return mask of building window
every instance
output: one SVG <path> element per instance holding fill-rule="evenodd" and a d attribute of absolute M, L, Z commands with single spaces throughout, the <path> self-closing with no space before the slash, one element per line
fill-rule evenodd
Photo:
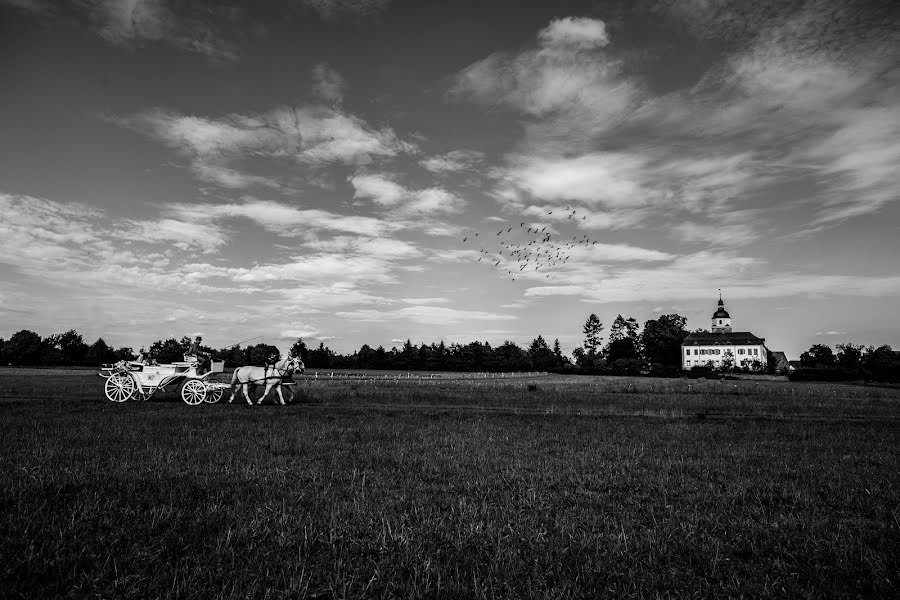
<path fill-rule="evenodd" d="M 737 350 L 739 355 L 744 355 L 744 353 L 745 353 L 743 348 Z"/>
<path fill-rule="evenodd" d="M 758 355 L 758 350 L 759 349 L 755 348 L 753 350 L 753 355 Z"/>
<path fill-rule="evenodd" d="M 694 349 L 694 355 L 698 355 L 698 349 Z"/>
<path fill-rule="evenodd" d="M 689 356 L 690 356 L 690 349 L 686 349 L 686 355 Z"/>
<path fill-rule="evenodd" d="M 686 360 L 686 365 L 689 366 L 691 365 L 691 360 Z"/>

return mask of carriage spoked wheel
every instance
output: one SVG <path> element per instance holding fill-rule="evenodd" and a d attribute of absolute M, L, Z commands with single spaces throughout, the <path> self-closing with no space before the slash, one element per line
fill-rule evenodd
<path fill-rule="evenodd" d="M 113 402 L 123 402 L 129 400 L 135 395 L 137 387 L 133 378 L 129 375 L 125 373 L 112 373 L 107 379 L 104 386 L 105 394 L 108 399 Z"/>
<path fill-rule="evenodd" d="M 189 379 L 181 386 L 181 396 L 184 402 L 192 406 L 201 404 L 204 400 L 207 394 L 207 387 L 205 383 L 199 380 L 193 379 Z"/>
<path fill-rule="evenodd" d="M 225 391 L 221 388 L 217 387 L 215 388 L 208 388 L 205 396 L 203 400 L 207 403 L 214 403 L 218 402 L 222 397 Z"/>

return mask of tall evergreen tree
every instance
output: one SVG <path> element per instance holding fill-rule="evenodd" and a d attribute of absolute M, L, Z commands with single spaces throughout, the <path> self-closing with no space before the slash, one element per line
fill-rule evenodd
<path fill-rule="evenodd" d="M 603 326 L 597 315 L 592 313 L 586 321 L 583 328 L 583 332 L 585 336 L 584 347 L 586 354 L 590 357 L 596 355 L 602 340 L 601 335 Z"/>

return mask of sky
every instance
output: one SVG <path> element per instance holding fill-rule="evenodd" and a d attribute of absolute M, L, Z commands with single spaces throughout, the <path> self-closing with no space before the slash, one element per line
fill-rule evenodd
<path fill-rule="evenodd" d="M 814 343 L 900 344 L 900 11 L 892 2 L 668 0 L 609 1 L 273 0 L 264 3 L 155 0 L 0 0 L 0 338 L 26 328 L 45 336 L 75 328 L 86 338 L 137 349 L 159 339 L 201 333 L 206 344 L 220 348 L 250 339 L 287 349 L 299 337 L 346 354 L 362 346 L 482 341 L 526 345 L 539 334 L 570 352 L 583 341 L 582 325 L 595 312 L 608 329 L 617 314 L 643 321 L 673 312 L 687 317 L 689 329 L 708 328 L 720 289 L 736 330 L 752 332 L 793 359 Z"/>

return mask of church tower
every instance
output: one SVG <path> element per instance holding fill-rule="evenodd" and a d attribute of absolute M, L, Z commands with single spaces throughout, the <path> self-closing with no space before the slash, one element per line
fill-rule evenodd
<path fill-rule="evenodd" d="M 729 313 L 725 310 L 720 291 L 720 297 L 718 303 L 718 307 L 712 317 L 712 322 L 711 333 L 732 333 L 731 319 Z"/>

